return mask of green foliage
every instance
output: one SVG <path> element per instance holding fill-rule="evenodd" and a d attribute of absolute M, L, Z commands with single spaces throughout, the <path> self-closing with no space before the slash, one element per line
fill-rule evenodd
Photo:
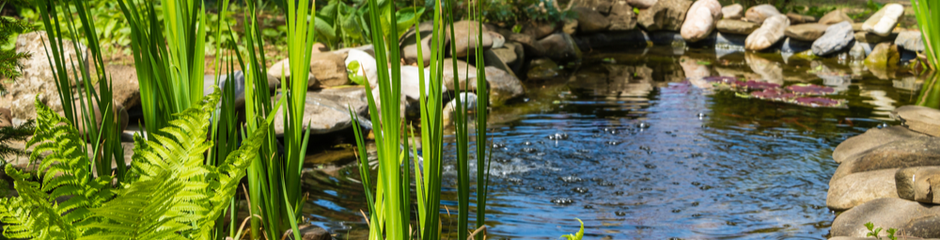
<path fill-rule="evenodd" d="M 920 28 L 925 46 L 925 54 L 927 57 L 932 69 L 936 70 L 940 69 L 940 46 L 936 46 L 940 40 L 940 5 L 937 1 L 921 0 L 913 0 L 912 3 L 917 19 L 918 27 Z"/>
<path fill-rule="evenodd" d="M 1 161 L 6 157 L 13 155 L 19 155 L 28 154 L 28 152 L 18 149 L 9 147 L 6 143 L 10 141 L 21 141 L 25 140 L 32 135 L 35 129 L 34 121 L 29 121 L 23 125 L 17 126 L 13 126 L 0 128 L 0 165 L 7 161 Z"/>
<path fill-rule="evenodd" d="M 879 235 L 882 229 L 881 227 L 875 228 L 874 224 L 870 222 L 868 222 L 864 225 L 868 230 L 869 231 L 866 235 L 866 237 L 873 237 L 880 240 L 883 238 L 879 236 Z M 895 234 L 898 230 L 894 228 L 890 228 L 886 231 L 888 234 L 887 238 L 891 240 L 897 240 L 897 238 Z"/>
<path fill-rule="evenodd" d="M 12 79 L 21 75 L 18 70 L 21 66 L 18 61 L 25 58 L 29 57 L 29 53 L 16 53 L 15 48 L 15 39 L 19 34 L 32 30 L 32 27 L 24 20 L 19 20 L 4 16 L 0 16 L 0 78 L 8 78 Z M 0 5 L 0 10 L 2 10 L 4 6 Z M 0 90 L 4 90 L 2 86 L 0 86 Z"/>
<path fill-rule="evenodd" d="M 41 182 L 30 181 L 30 176 L 8 165 L 5 170 L 14 180 L 14 187 L 20 196 L 0 199 L 0 221 L 7 224 L 2 235 L 10 238 L 37 239 L 210 239 L 210 231 L 231 200 L 238 183 L 264 136 L 262 130 L 252 135 L 240 148 L 217 167 L 203 164 L 205 153 L 211 144 L 206 139 L 210 113 L 219 100 L 218 94 L 212 94 L 204 101 L 184 111 L 166 128 L 152 136 L 152 140 L 145 140 L 139 136 L 135 137 L 134 167 L 121 185 L 112 188 L 110 175 L 93 177 L 88 167 L 89 157 L 82 151 L 86 146 L 75 128 L 66 120 L 37 100 L 38 125 L 34 138 L 28 142 L 35 147 L 31 160 L 39 159 L 45 154 L 38 172 Z"/>
<path fill-rule="evenodd" d="M 865 18 L 872 15 L 873 14 L 881 9 L 884 5 L 885 4 L 875 2 L 872 0 L 868 0 L 868 1 L 865 6 L 865 10 L 862 11 L 855 14 L 848 14 L 852 19 L 857 20 Z"/>
<path fill-rule="evenodd" d="M 828 13 L 837 9 L 835 6 L 813 6 L 809 7 L 803 6 L 790 6 L 786 12 L 791 12 L 815 17 L 819 18 Z"/>
<path fill-rule="evenodd" d="M 501 22 L 505 23 L 516 24 L 528 21 L 537 21 L 560 22 L 577 17 L 575 11 L 559 9 L 555 0 L 511 0 L 507 1 L 501 0 L 485 0 L 483 4 L 482 12 L 484 21 L 493 22 Z"/>
<path fill-rule="evenodd" d="M 89 15 L 93 20 L 94 28 L 100 31 L 96 31 L 97 37 L 108 49 L 120 49 L 130 44 L 131 38 L 131 29 L 124 18 L 116 1 L 106 0 L 88 0 L 83 2 L 88 6 L 87 10 Z M 36 10 L 28 8 L 20 8 L 20 15 L 30 22 L 37 29 L 43 29 L 42 15 Z M 71 14 L 78 9 L 74 5 L 67 9 L 62 11 L 58 11 L 57 18 L 63 20 L 69 19 L 64 15 Z M 85 27 L 82 22 L 77 20 L 69 22 L 75 25 L 75 33 L 83 32 Z M 62 28 L 63 32 L 67 35 L 73 35 L 72 28 Z"/>
<path fill-rule="evenodd" d="M 580 230 L 576 233 L 575 234 L 563 235 L 562 237 L 566 238 L 568 240 L 580 240 L 583 238 L 584 232 L 584 225 L 582 220 L 576 218 L 580 223 Z"/>

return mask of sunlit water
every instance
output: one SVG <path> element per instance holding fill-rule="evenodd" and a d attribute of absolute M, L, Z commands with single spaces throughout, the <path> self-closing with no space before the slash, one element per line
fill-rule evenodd
<path fill-rule="evenodd" d="M 833 60 L 824 62 L 772 59 L 738 53 L 718 58 L 713 54 L 692 50 L 679 58 L 672 49 L 648 49 L 644 53 L 588 53 L 580 68 L 557 81 L 528 83 L 529 100 L 493 112 L 489 147 L 494 147 L 487 214 L 488 239 L 555 239 L 578 230 L 577 217 L 584 221 L 586 239 L 681 238 L 685 239 L 720 238 L 796 238 L 825 239 L 835 214 L 825 206 L 828 179 L 838 165 L 831 160 L 832 149 L 846 138 L 884 123 L 897 125 L 886 116 L 893 108 L 908 104 L 917 96 L 917 79 L 900 75 L 881 80 L 857 67 L 853 68 Z M 367 210 L 355 167 L 349 167 L 329 174 L 320 172 L 305 182 L 311 198 L 304 210 L 313 223 L 327 228 L 341 239 L 364 239 L 367 229 L 359 209 Z M 710 75 L 731 74 L 752 78 L 783 76 L 783 79 L 769 79 L 786 85 L 801 82 L 832 86 L 838 91 L 830 97 L 848 100 L 848 108 L 814 108 L 738 97 L 731 91 L 702 89 L 685 79 L 691 70 L 688 60 Z M 456 213 L 455 168 L 445 166 L 444 212 Z M 456 231 L 454 217 L 444 218 L 445 231 Z M 452 156 L 453 150 L 450 145 L 445 155 Z"/>

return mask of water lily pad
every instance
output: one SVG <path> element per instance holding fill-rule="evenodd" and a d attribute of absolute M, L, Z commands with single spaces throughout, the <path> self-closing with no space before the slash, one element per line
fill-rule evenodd
<path fill-rule="evenodd" d="M 832 94 L 836 91 L 831 87 L 822 86 L 810 84 L 797 84 L 786 87 L 786 89 L 798 95 L 825 95 Z"/>
<path fill-rule="evenodd" d="M 743 88 L 746 90 L 759 90 L 774 89 L 779 88 L 782 86 L 780 84 L 765 82 L 756 81 L 752 80 L 749 80 L 745 82 L 741 82 L 737 83 L 736 88 Z"/>
<path fill-rule="evenodd" d="M 778 88 L 772 89 L 765 89 L 762 91 L 756 91 L 751 93 L 751 96 L 755 98 L 767 100 L 786 102 L 792 100 L 797 96 L 795 94 L 787 92 L 783 90 Z"/>

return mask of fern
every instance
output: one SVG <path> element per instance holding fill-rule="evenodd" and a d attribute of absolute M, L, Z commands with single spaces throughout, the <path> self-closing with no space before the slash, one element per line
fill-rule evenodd
<path fill-rule="evenodd" d="M 92 177 L 88 166 L 90 162 L 85 151 L 85 146 L 74 127 L 47 107 L 37 102 L 38 124 L 36 134 L 29 144 L 37 144 L 31 161 L 47 153 L 40 166 L 41 184 L 29 180 L 29 175 L 7 166 L 6 171 L 14 180 L 14 185 L 20 196 L 11 198 L 0 199 L 0 222 L 8 224 L 3 233 L 5 237 L 23 239 L 209 239 L 217 219 L 228 205 L 249 163 L 257 157 L 256 152 L 265 136 L 266 131 L 257 131 L 236 151 L 230 154 L 219 167 L 205 165 L 205 154 L 211 145 L 206 139 L 210 113 L 219 101 L 219 94 L 211 94 L 200 103 L 184 111 L 150 140 L 135 136 L 134 166 L 122 186 L 111 190 L 110 176 Z M 67 199 L 59 204 L 55 199 Z"/>

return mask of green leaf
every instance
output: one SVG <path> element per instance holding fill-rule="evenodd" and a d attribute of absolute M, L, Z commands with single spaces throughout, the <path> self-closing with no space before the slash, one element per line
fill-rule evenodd
<path fill-rule="evenodd" d="M 568 240 L 580 240 L 583 238 L 584 232 L 584 226 L 583 221 L 579 220 L 581 219 L 576 218 L 580 223 L 580 229 L 577 233 L 573 234 L 565 235 L 561 236 L 564 237 Z"/>

